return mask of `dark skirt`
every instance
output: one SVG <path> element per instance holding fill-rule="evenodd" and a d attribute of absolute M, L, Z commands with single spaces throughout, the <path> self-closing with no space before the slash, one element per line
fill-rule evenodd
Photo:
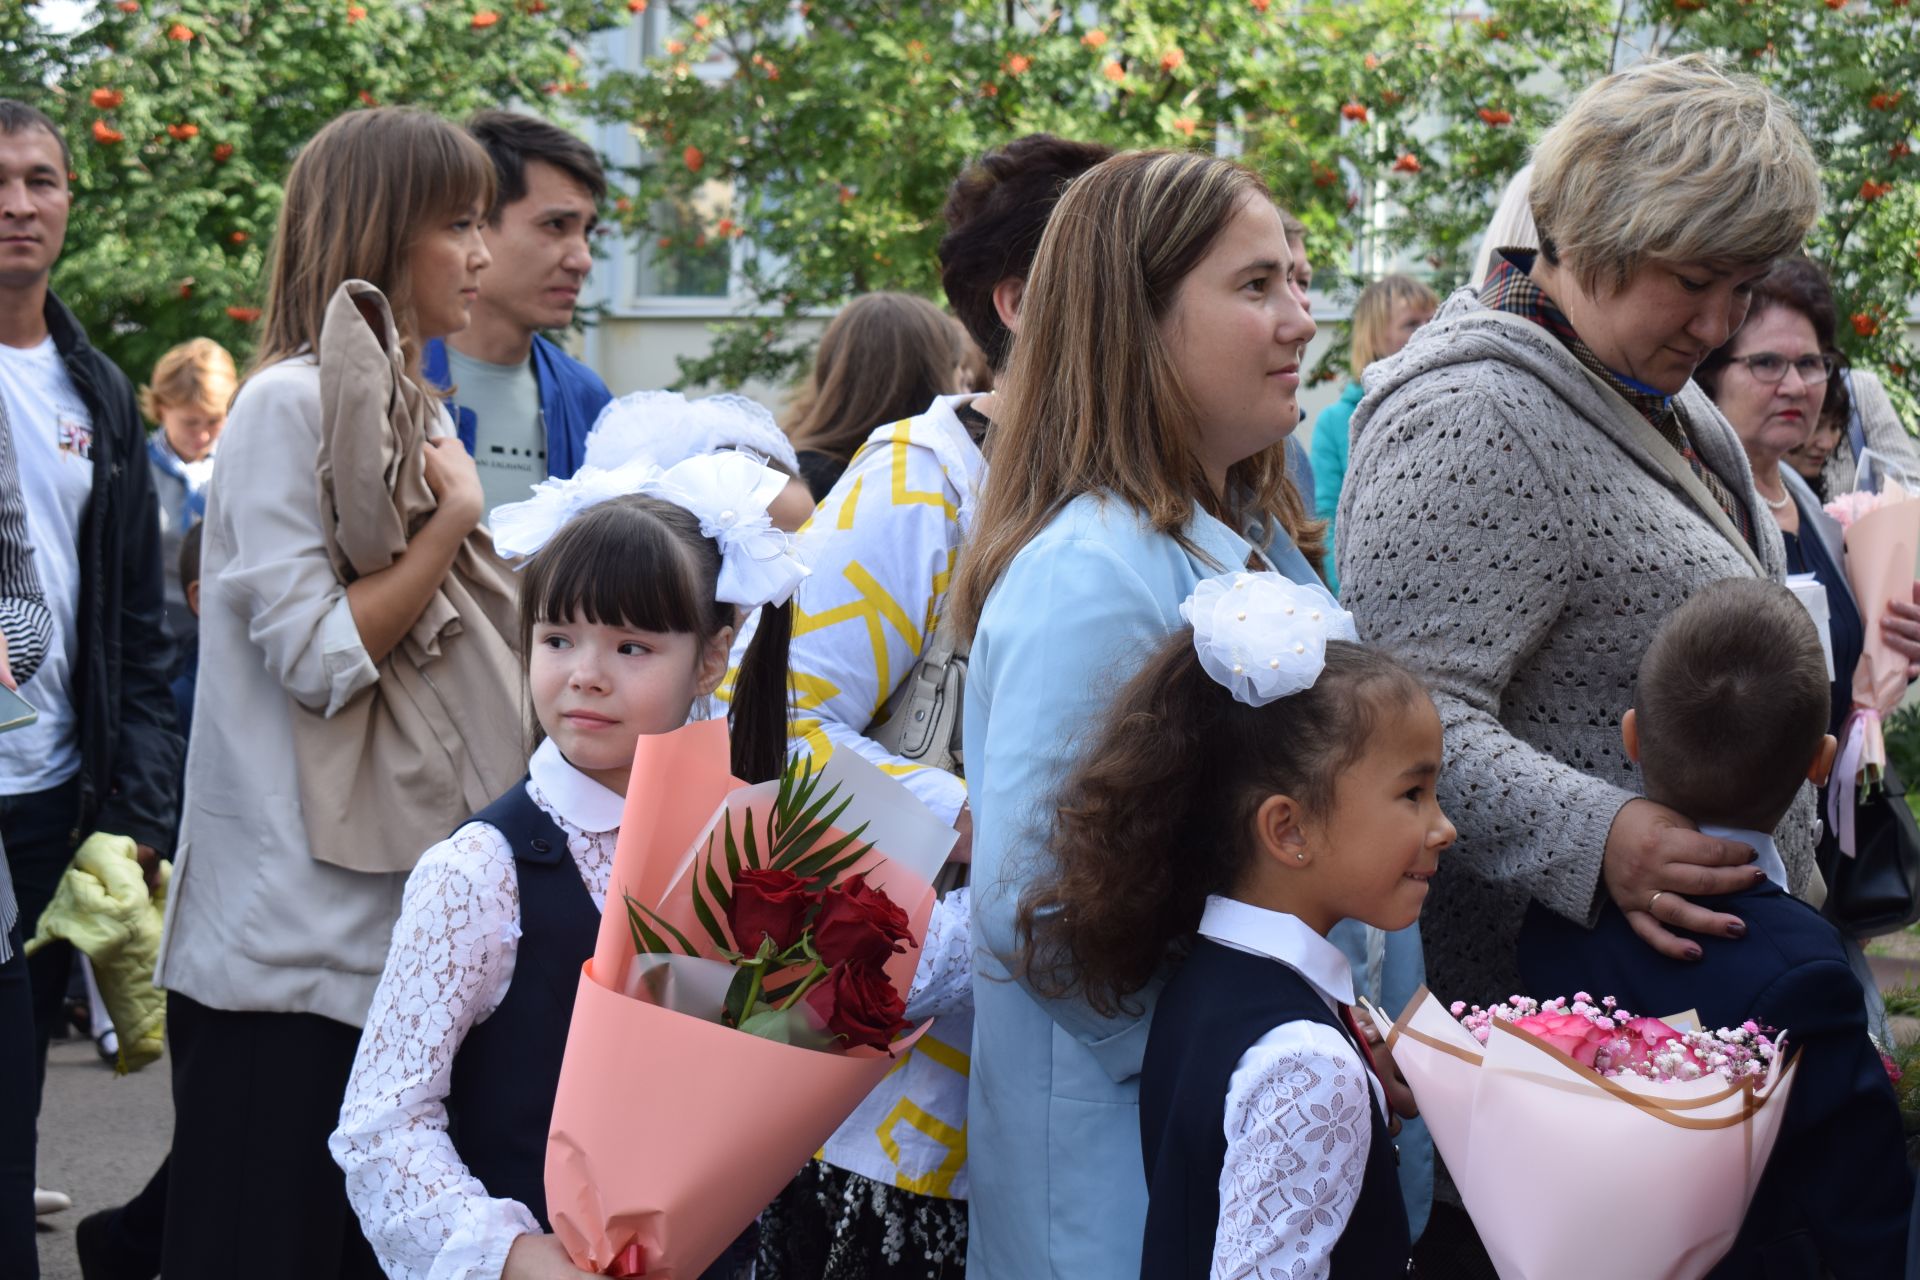
<path fill-rule="evenodd" d="M 915 1194 L 815 1160 L 801 1172 L 760 1216 L 760 1242 L 755 1280 L 959 1280 L 964 1276 L 967 1245 L 967 1202 Z"/>

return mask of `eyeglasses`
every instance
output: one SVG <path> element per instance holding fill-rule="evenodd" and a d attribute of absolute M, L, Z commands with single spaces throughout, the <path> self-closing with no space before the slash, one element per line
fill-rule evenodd
<path fill-rule="evenodd" d="M 1789 366 L 1796 371 L 1804 383 L 1811 385 L 1825 382 L 1831 375 L 1837 362 L 1833 354 L 1808 355 L 1792 360 L 1776 353 L 1769 352 L 1731 358 L 1729 362 L 1745 365 L 1755 380 L 1766 385 L 1776 384 L 1782 381 Z"/>

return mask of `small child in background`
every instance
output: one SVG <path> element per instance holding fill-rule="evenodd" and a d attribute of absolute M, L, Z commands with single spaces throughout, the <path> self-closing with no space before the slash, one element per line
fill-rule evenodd
<path fill-rule="evenodd" d="M 1140 1086 L 1140 1121 L 1149 1192 L 1141 1274 L 1154 1279 L 1292 1275 L 1367 1280 L 1405 1277 L 1410 1246 L 1408 1221 L 1395 1171 L 1387 1093 L 1352 1018 L 1352 970 L 1326 934 L 1344 918 L 1395 931 L 1414 922 L 1454 830 L 1435 798 L 1442 755 L 1442 726 L 1421 681 L 1385 653 L 1353 643 L 1353 622 L 1322 586 L 1295 584 L 1275 573 L 1235 573 L 1201 582 L 1181 611 L 1193 626 L 1174 634 L 1124 688 L 1063 793 L 1052 848 L 1056 866 L 1022 898 L 1017 925 L 1029 964 L 1023 980 L 1047 997 L 1081 994 L 1098 1012 L 1111 1013 L 1172 966 L 1153 1012 Z"/>
<path fill-rule="evenodd" d="M 1703 832 L 1754 848 L 1754 887 L 1734 895 L 1648 903 L 1648 912 L 1668 928 L 1684 929 L 1687 910 L 1737 914 L 1747 927 L 1739 941 L 1701 937 L 1698 960 L 1672 960 L 1646 944 L 1607 895 L 1591 930 L 1533 904 L 1521 934 L 1518 963 L 1528 991 L 1543 998 L 1585 991 L 1654 1017 L 1692 1009 L 1705 1027 L 1736 1027 L 1749 1020 L 1781 1031 L 1800 1064 L 1776 1145 L 1734 1248 L 1709 1275 L 1712 1280 L 1824 1276 L 1862 1280 L 1902 1275 L 1914 1185 L 1905 1157 L 1901 1117 L 1886 1069 L 1868 1033 L 1863 992 L 1835 926 L 1785 890 L 1785 866 L 1771 836 L 1804 781 L 1824 784 L 1835 754 L 1825 662 L 1816 625 L 1791 593 L 1773 582 L 1730 580 L 1708 585 L 1666 619 L 1641 662 L 1634 704 L 1620 724 L 1626 752 L 1641 767 L 1646 797 L 1692 818 Z"/>
<path fill-rule="evenodd" d="M 207 487 L 211 480 L 216 446 L 239 381 L 231 354 L 211 339 L 198 338 L 171 348 L 156 364 L 149 384 L 141 390 L 141 412 L 159 427 L 148 437 L 148 450 L 158 504 L 163 572 L 166 576 L 165 598 L 169 631 L 182 647 L 196 632 L 197 609 L 190 608 L 177 568 L 182 538 L 205 516 Z M 177 654 L 174 674 L 178 676 L 185 659 Z"/>

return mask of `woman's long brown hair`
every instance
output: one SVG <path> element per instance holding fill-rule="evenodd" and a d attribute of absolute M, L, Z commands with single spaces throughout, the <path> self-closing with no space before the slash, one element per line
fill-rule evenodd
<path fill-rule="evenodd" d="M 1181 280 L 1198 264 L 1246 200 L 1272 200 L 1261 178 L 1237 163 L 1195 153 L 1150 150 L 1114 157 L 1075 179 L 1051 216 L 1023 295 L 1019 331 L 1008 371 L 998 386 L 991 466 L 967 554 L 961 557 L 955 589 L 956 621 L 970 637 L 987 596 L 1018 552 L 1075 496 L 1105 492 L 1145 514 L 1156 529 L 1179 537 L 1198 503 L 1237 527 L 1251 517 L 1274 518 L 1316 568 L 1323 554 L 1323 523 L 1313 519 L 1287 475 L 1284 447 L 1274 445 L 1229 470 L 1227 492 L 1239 509 L 1219 510 L 1196 453 L 1197 413 L 1160 332 Z"/>
<path fill-rule="evenodd" d="M 1331 809 L 1339 774 L 1360 758 L 1381 716 L 1426 695 L 1420 680 L 1384 651 L 1342 641 L 1328 643 L 1325 668 L 1313 687 L 1260 708 L 1238 702 L 1201 667 L 1189 628 L 1170 636 L 1122 691 L 1062 791 L 1049 844 L 1019 904 L 1015 925 L 1027 982 L 1044 996 L 1083 998 L 1103 1016 L 1118 1012 L 1192 941 L 1209 894 L 1231 894 L 1256 854 L 1252 834 L 1259 807 L 1272 794 L 1290 795 L 1316 817 Z"/>
<path fill-rule="evenodd" d="M 859 296 L 840 311 L 822 335 L 811 379 L 793 403 L 785 428 L 796 449 L 817 451 L 847 463 L 874 428 L 925 412 L 936 396 L 959 392 L 957 375 L 967 353 L 959 325 L 927 300 L 903 293 L 883 292 Z"/>
<path fill-rule="evenodd" d="M 289 173 L 270 256 L 264 328 L 249 373 L 318 346 L 328 303 L 340 285 L 351 278 L 369 281 L 386 295 L 401 334 L 409 372 L 417 383 L 421 351 L 413 315 L 409 267 L 414 244 L 425 229 L 475 207 L 481 216 L 493 204 L 495 169 L 483 148 L 464 129 L 412 107 L 351 111 L 331 121 L 301 148 Z"/>

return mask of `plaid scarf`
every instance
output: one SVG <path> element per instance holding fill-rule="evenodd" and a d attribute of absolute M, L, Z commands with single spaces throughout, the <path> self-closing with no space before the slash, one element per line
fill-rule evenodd
<path fill-rule="evenodd" d="M 1681 455 L 1751 548 L 1758 549 L 1748 508 L 1720 478 L 1702 462 L 1693 447 L 1682 419 L 1673 406 L 1673 398 L 1625 377 L 1608 368 L 1575 331 L 1565 315 L 1528 275 L 1536 256 L 1531 250 L 1499 249 L 1494 266 L 1479 294 L 1482 305 L 1527 319 L 1552 333 L 1584 367 L 1591 371 L 1655 428 L 1656 432 Z"/>

